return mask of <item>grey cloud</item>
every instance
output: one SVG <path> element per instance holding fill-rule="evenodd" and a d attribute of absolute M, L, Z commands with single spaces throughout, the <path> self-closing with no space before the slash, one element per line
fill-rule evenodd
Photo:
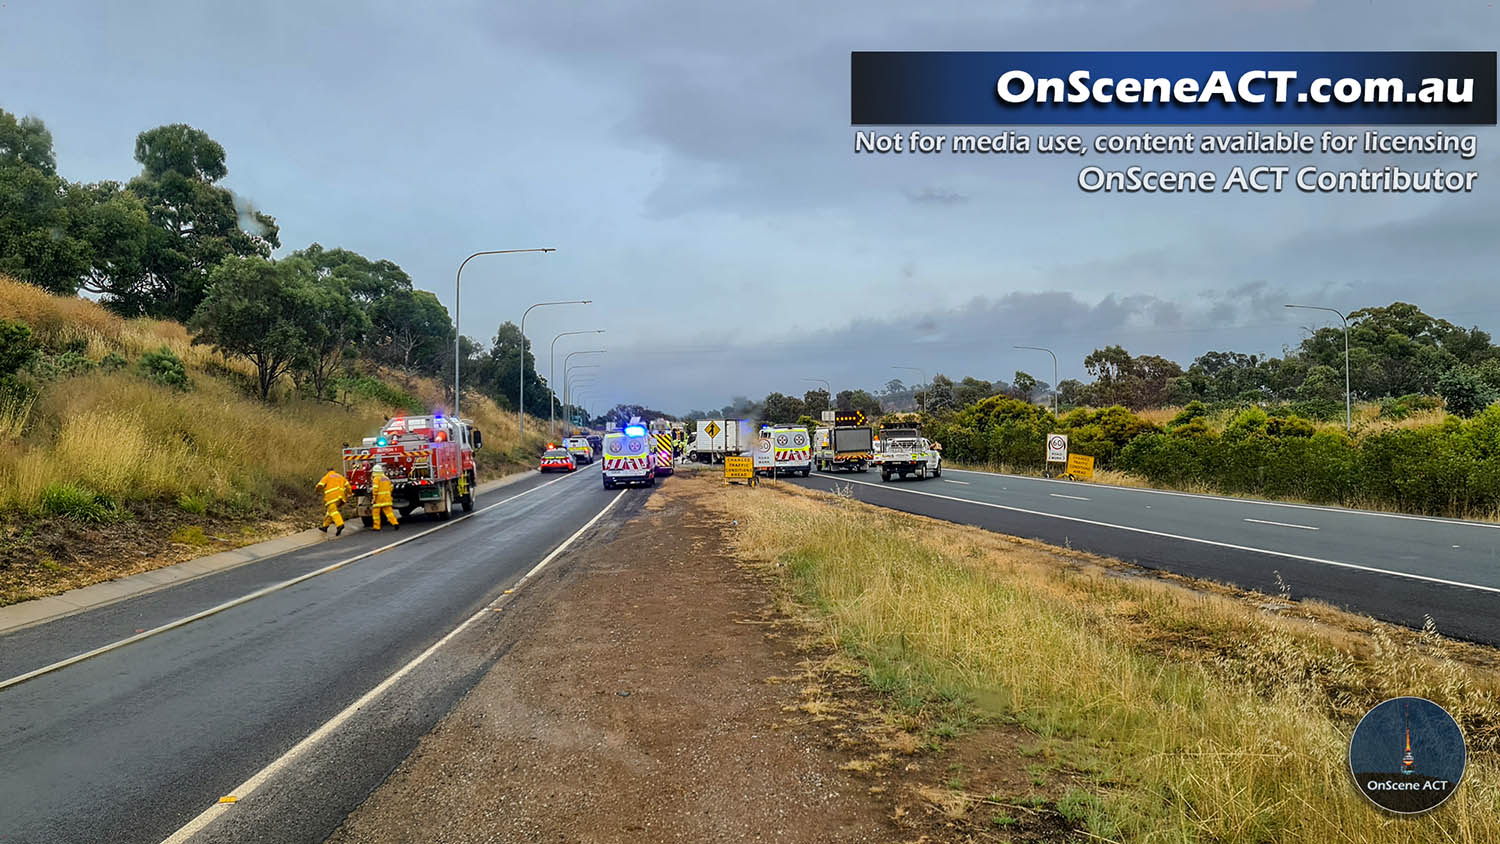
<path fill-rule="evenodd" d="M 913 204 L 927 204 L 945 206 L 951 206 L 969 203 L 970 196 L 954 191 L 930 186 L 926 186 L 917 191 L 907 193 L 907 197 Z"/>

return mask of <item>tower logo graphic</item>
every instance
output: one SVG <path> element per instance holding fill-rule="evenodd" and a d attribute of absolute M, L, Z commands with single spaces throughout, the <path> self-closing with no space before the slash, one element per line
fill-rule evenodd
<path fill-rule="evenodd" d="M 1350 771 L 1359 790 L 1377 807 L 1397 814 L 1418 814 L 1432 810 L 1448 799 L 1457 789 L 1466 767 L 1467 755 L 1462 731 L 1449 713 L 1440 706 L 1423 698 L 1404 697 L 1387 700 L 1374 707 L 1362 718 L 1351 737 L 1349 751 Z"/>

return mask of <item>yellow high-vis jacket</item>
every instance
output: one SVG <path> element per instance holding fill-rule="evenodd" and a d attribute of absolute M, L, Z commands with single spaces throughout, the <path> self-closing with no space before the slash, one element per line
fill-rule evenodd
<path fill-rule="evenodd" d="M 376 474 L 372 479 L 372 493 L 373 499 L 372 504 L 373 508 L 391 507 L 393 504 L 392 500 L 393 486 L 392 482 L 383 475 Z"/>
<path fill-rule="evenodd" d="M 328 471 L 317 484 L 315 488 L 323 490 L 325 504 L 335 504 L 341 502 L 347 498 L 347 482 L 343 475 L 335 471 Z"/>

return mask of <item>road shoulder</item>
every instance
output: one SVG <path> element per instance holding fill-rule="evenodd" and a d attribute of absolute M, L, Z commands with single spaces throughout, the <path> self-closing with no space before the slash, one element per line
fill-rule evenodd
<path fill-rule="evenodd" d="M 693 840 L 871 841 L 900 837 L 867 783 L 842 766 L 851 761 L 804 688 L 809 656 L 786 631 L 765 581 L 737 565 L 725 550 L 724 521 L 694 503 L 683 484 L 670 481 L 649 498 L 645 512 L 619 530 L 611 541 L 580 549 L 545 588 L 524 591 L 506 611 L 509 631 L 526 631 L 391 777 L 330 837 L 333 842 L 471 841 L 552 839 L 604 841 Z"/>

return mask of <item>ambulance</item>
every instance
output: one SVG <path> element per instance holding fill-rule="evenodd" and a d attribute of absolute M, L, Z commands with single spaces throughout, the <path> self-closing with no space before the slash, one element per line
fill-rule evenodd
<path fill-rule="evenodd" d="M 813 462 L 812 445 L 808 430 L 804 426 L 792 425 L 776 425 L 771 428 L 770 432 L 773 448 L 774 462 L 777 474 L 808 476 L 812 470 Z"/>
<path fill-rule="evenodd" d="M 653 438 L 644 424 L 633 422 L 618 430 L 610 430 L 604 435 L 603 448 L 603 487 L 608 490 L 620 486 L 636 485 L 651 486 L 655 484 L 657 459 L 653 445 Z"/>

